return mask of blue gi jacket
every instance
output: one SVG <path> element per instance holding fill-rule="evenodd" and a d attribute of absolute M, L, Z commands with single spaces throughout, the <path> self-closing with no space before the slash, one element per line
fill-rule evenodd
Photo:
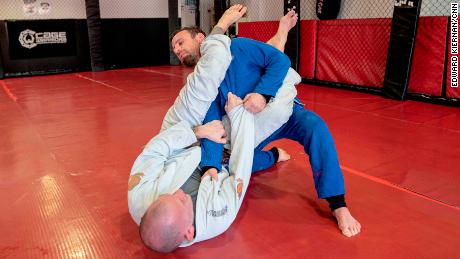
<path fill-rule="evenodd" d="M 266 95 L 275 96 L 278 90 L 281 86 L 290 66 L 290 60 L 286 55 L 277 49 L 267 44 L 253 40 L 244 38 L 233 39 L 230 47 L 233 59 L 220 86 L 218 95 L 208 111 L 202 124 L 204 124 L 213 120 L 221 120 L 225 112 L 224 106 L 227 100 L 228 92 L 231 92 L 243 99 L 248 93 L 257 93 Z M 201 144 L 202 152 L 201 166 L 205 167 L 209 166 L 214 167 L 221 172 L 221 162 L 223 150 L 223 145 L 204 139 Z"/>

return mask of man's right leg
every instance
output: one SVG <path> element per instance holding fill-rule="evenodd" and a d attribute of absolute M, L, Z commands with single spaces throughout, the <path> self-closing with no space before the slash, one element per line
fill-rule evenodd
<path fill-rule="evenodd" d="M 344 235 L 349 237 L 358 234 L 361 228 L 360 224 L 351 214 L 344 201 L 344 182 L 343 177 L 338 160 L 333 139 L 324 121 L 318 115 L 299 106 L 294 108 L 293 114 L 279 135 L 296 141 L 303 145 L 305 152 L 308 154 L 313 174 L 315 185 L 319 198 L 326 199 L 329 203 L 334 215 L 337 220 L 338 226 Z"/>
<path fill-rule="evenodd" d="M 287 41 L 288 32 L 296 25 L 298 18 L 298 14 L 294 12 L 296 11 L 291 10 L 285 15 L 281 18 L 277 32 L 271 39 L 267 41 L 267 44 L 271 45 L 276 48 L 278 49 L 282 52 L 284 52 L 285 46 L 285 45 Z"/>

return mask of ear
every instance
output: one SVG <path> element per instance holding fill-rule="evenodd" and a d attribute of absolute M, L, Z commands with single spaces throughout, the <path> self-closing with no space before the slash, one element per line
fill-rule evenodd
<path fill-rule="evenodd" d="M 192 241 L 194 237 L 195 231 L 194 227 L 192 224 L 187 230 L 185 236 L 185 237 L 188 241 Z"/>
<path fill-rule="evenodd" d="M 204 41 L 205 37 L 203 33 L 198 33 L 195 37 L 196 40 L 200 43 L 202 43 Z"/>

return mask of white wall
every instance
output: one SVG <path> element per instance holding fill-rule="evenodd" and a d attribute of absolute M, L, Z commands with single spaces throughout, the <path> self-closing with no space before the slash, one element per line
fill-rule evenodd
<path fill-rule="evenodd" d="M 37 1 L 30 0 L 26 1 L 20 0 L 0 0 L 0 20 L 24 20 L 47 19 L 86 19 L 86 15 L 85 0 L 35 0 Z M 50 8 L 47 10 L 41 7 L 41 3 L 49 3 Z M 23 2 L 31 3 L 26 6 Z"/>
<path fill-rule="evenodd" d="M 180 6 L 181 27 L 195 26 L 196 24 L 196 13 L 197 11 L 196 2 L 187 2 L 186 0 L 182 0 L 178 2 Z"/>
<path fill-rule="evenodd" d="M 230 4 L 238 4 L 240 3 L 246 5 L 248 8 L 247 18 L 243 21 L 276 21 L 280 19 L 283 15 L 284 1 L 282 0 L 232 0 Z"/>
<path fill-rule="evenodd" d="M 212 26 L 215 23 L 214 18 L 214 0 L 200 0 L 200 26 L 202 30 L 208 34 L 210 33 Z"/>
<path fill-rule="evenodd" d="M 342 0 L 341 7 L 339 14 L 338 19 L 377 18 L 391 18 L 393 14 L 394 4 L 394 0 Z M 307 0 L 305 1 L 301 1 L 301 20 L 312 20 L 317 19 L 316 12 L 316 0 Z"/>
<path fill-rule="evenodd" d="M 168 0 L 99 0 L 101 14 L 101 18 L 168 18 Z"/>
<path fill-rule="evenodd" d="M 15 19 L 13 20 L 48 19 L 86 19 L 86 15 L 85 0 L 26 0 L 0 0 L 0 20 Z M 101 13 L 101 18 L 168 18 L 168 0 L 99 0 Z M 34 14 L 26 14 L 24 10 L 25 2 L 33 2 L 32 6 L 36 7 Z M 39 14 L 40 4 L 45 2 L 50 4 L 50 9 L 49 13 L 43 14 Z"/>
<path fill-rule="evenodd" d="M 394 8 L 395 0 L 342 0 L 341 9 L 339 13 L 338 19 L 353 19 L 376 18 L 392 18 Z M 241 3 L 248 6 L 248 21 L 261 21 L 278 20 L 282 14 L 284 1 L 280 0 L 232 0 L 231 4 Z M 422 0 L 421 16 L 450 16 L 450 1 L 446 0 Z M 300 0 L 301 20 L 312 20 L 317 19 L 316 12 L 316 0 Z"/>
<path fill-rule="evenodd" d="M 392 18 L 393 14 L 395 0 L 369 0 L 365 1 L 359 0 L 342 0 L 342 7 L 338 19 L 353 19 L 376 18 Z"/>
<path fill-rule="evenodd" d="M 394 0 L 342 0 L 341 10 L 338 19 L 367 18 L 387 18 L 392 17 L 394 2 Z M 248 16 L 247 21 L 269 21 L 278 20 L 283 14 L 283 10 L 284 0 L 232 0 L 231 3 L 234 4 L 240 3 L 248 6 Z M 316 0 L 300 0 L 300 11 L 302 20 L 308 20 L 317 19 L 316 14 Z"/>
<path fill-rule="evenodd" d="M 423 0 L 422 3 L 420 15 L 423 16 L 450 16 L 450 3 L 453 2 L 457 2 L 459 1 L 437 0 Z"/>
<path fill-rule="evenodd" d="M 395 0 L 342 0 L 341 9 L 339 13 L 338 19 L 370 18 L 392 18 L 394 8 Z M 444 0 L 422 0 L 421 16 L 450 16 L 450 1 Z M 301 2 L 301 20 L 308 20 L 317 19 L 315 9 L 316 0 L 306 0 Z"/>

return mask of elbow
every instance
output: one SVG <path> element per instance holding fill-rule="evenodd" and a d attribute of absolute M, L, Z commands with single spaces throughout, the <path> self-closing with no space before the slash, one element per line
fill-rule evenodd
<path fill-rule="evenodd" d="M 283 53 L 282 56 L 283 56 L 282 59 L 283 68 L 287 69 L 286 70 L 286 71 L 290 68 L 291 64 L 291 60 L 290 59 L 287 55 Z"/>
<path fill-rule="evenodd" d="M 270 65 L 270 63 L 274 66 L 272 67 L 278 71 L 285 71 L 287 74 L 287 72 L 291 65 L 291 61 L 289 57 L 285 54 L 279 51 L 273 56 L 272 56 L 269 62 Z"/>

